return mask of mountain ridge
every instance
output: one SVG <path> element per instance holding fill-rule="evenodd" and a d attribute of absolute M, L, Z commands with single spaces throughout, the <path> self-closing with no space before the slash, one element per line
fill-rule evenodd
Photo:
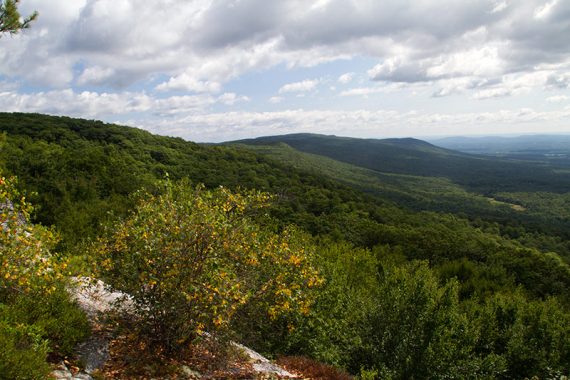
<path fill-rule="evenodd" d="M 253 139 L 238 140 L 226 143 L 227 145 L 238 144 L 259 146 L 284 143 L 302 152 L 324 156 L 343 162 L 379 172 L 431 177 L 445 177 L 466 188 L 481 194 L 489 195 L 501 191 L 537 191 L 552 190 L 552 184 L 557 183 L 557 192 L 566 192 L 570 185 L 570 175 L 561 175 L 555 171 L 561 169 L 541 162 L 470 154 L 439 147 L 425 141 L 412 138 L 394 139 L 362 139 L 313 134 L 291 134 L 293 135 L 270 136 Z"/>

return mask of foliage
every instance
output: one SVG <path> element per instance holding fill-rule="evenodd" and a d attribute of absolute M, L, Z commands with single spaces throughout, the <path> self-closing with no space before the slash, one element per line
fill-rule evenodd
<path fill-rule="evenodd" d="M 244 188 L 271 192 L 278 196 L 268 211 L 283 225 L 295 224 L 314 234 L 329 232 L 337 228 L 333 219 L 336 214 L 369 209 L 369 202 L 364 195 L 321 176 L 300 171 L 253 153 L 224 146 L 199 145 L 176 138 L 157 136 L 138 129 L 92 121 L 32 114 L 16 114 L 0 113 L 0 131 L 5 131 L 4 144 L 0 143 L 0 166 L 4 165 L 7 172 L 18 176 L 21 187 L 35 194 L 31 199 L 37 207 L 34 220 L 45 225 L 55 225 L 62 236 L 61 249 L 74 252 L 81 251 L 83 243 L 102 233 L 102 225 L 115 218 L 125 216 L 134 203 L 128 195 L 141 188 L 152 191 L 155 182 L 167 173 L 174 179 L 189 178 L 196 183 L 204 183 L 208 189 L 222 185 L 233 190 Z"/>
<path fill-rule="evenodd" d="M 56 353 L 60 355 L 71 355 L 76 344 L 87 338 L 90 328 L 86 316 L 69 297 L 67 292 L 61 285 L 57 290 L 49 294 L 40 294 L 32 295 L 24 294 L 15 298 L 8 304 L 4 305 L 0 318 L 6 324 L 13 326 L 30 326 L 46 343 L 49 352 Z"/>
<path fill-rule="evenodd" d="M 49 369 L 46 360 L 47 352 L 57 352 L 61 354 L 69 354 L 76 343 L 85 337 L 88 330 L 87 319 L 70 299 L 64 287 L 63 276 L 66 263 L 58 260 L 50 251 L 57 239 L 51 230 L 32 224 L 28 221 L 33 208 L 15 188 L 16 179 L 0 177 L 0 344 L 2 348 L 0 355 L 0 378 L 29 379 L 44 379 Z"/>
<path fill-rule="evenodd" d="M 55 243 L 56 238 L 52 231 L 41 226 L 30 224 L 29 219 L 32 207 L 26 200 L 25 196 L 21 195 L 15 188 L 15 178 L 0 177 L 0 245 L 2 249 L 0 253 L 0 302 L 4 302 L 13 295 L 21 293 L 39 292 L 48 293 L 54 291 L 58 280 L 62 279 L 62 272 L 66 266 L 65 262 L 58 261 L 56 257 L 51 254 L 50 250 Z"/>
<path fill-rule="evenodd" d="M 38 14 L 39 13 L 35 12 L 27 17 L 22 21 L 19 13 L 17 7 L 19 0 L 4 0 L 0 5 L 0 35 L 3 33 L 17 34 L 20 30 L 29 28 L 31 22 L 37 18 Z"/>
<path fill-rule="evenodd" d="M 38 380 L 47 378 L 50 369 L 45 360 L 48 350 L 47 343 L 33 326 L 21 325 L 11 326 L 0 320 L 0 344 L 2 348 L 0 351 L 0 378 L 7 379 Z"/>
<path fill-rule="evenodd" d="M 390 264 L 382 266 L 380 285 L 375 307 L 368 311 L 362 349 L 356 352 L 360 365 L 377 370 L 381 378 L 413 379 L 418 378 L 467 378 L 492 377 L 502 371 L 504 363 L 491 353 L 486 356 L 477 356 L 473 351 L 473 341 L 476 337 L 466 316 L 461 312 L 458 297 L 458 286 L 454 280 L 440 287 L 437 279 L 425 264 L 417 263 L 404 267 L 395 267 Z"/>
<path fill-rule="evenodd" d="M 116 225 L 106 238 L 101 240 L 95 249 L 104 276 L 114 287 L 131 295 L 142 322 L 142 333 L 152 341 L 173 350 L 205 331 L 212 332 L 227 328 L 239 307 L 253 302 L 271 318 L 297 310 L 306 311 L 311 304 L 305 290 L 320 284 L 320 279 L 310 261 L 311 253 L 305 250 L 302 238 L 292 229 L 287 229 L 277 235 L 253 222 L 253 213 L 266 206 L 270 199 L 268 195 L 257 192 L 235 194 L 224 188 L 209 191 L 200 186 L 192 189 L 186 180 L 176 185 L 166 180 L 159 195 L 142 194 L 132 215 Z"/>
<path fill-rule="evenodd" d="M 544 302 L 536 301 L 528 302 L 520 292 L 512 294 L 498 294 L 487 299 L 482 306 L 471 304 L 468 310 L 478 328 L 479 336 L 475 349 L 478 353 L 488 353 L 492 352 L 503 357 L 507 365 L 504 378 L 518 378 L 525 377 L 552 378 L 555 373 L 567 375 L 570 364 L 570 314 L 562 308 L 556 300 L 550 299 Z"/>
<path fill-rule="evenodd" d="M 346 367 L 349 363 L 352 350 L 361 344 L 362 332 L 362 322 L 365 318 L 365 312 L 372 307 L 378 286 L 376 273 L 377 267 L 377 261 L 373 254 L 368 250 L 356 248 L 348 244 L 320 241 L 318 251 L 318 265 L 325 281 L 318 293 L 314 305 L 309 314 L 296 323 L 297 328 L 290 333 L 286 340 L 281 340 L 281 350 L 293 354 L 303 354 L 312 356 L 318 360 L 333 364 L 340 367 Z M 288 347 L 283 347 L 283 341 L 288 343 Z"/>

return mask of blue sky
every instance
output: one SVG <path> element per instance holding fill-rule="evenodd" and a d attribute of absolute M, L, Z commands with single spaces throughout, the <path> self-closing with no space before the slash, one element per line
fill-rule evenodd
<path fill-rule="evenodd" d="M 116 122 L 200 142 L 215 142 L 266 135 L 306 132 L 377 138 L 391 137 L 541 133 L 570 133 L 570 1 L 560 0 L 279 0 L 157 0 L 143 4 L 133 0 L 21 0 L 22 15 L 37 10 L 40 16 L 30 29 L 18 35 L 0 37 L 0 111 L 37 112 Z"/>

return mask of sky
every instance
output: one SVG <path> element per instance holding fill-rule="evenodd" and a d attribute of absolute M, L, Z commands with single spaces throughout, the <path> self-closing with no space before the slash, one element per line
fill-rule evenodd
<path fill-rule="evenodd" d="M 182 137 L 196 142 L 217 142 L 261 136 L 306 132 L 370 138 L 545 133 L 570 133 L 570 0 L 153 0 L 20 0 L 22 16 L 37 10 L 40 16 L 29 29 L 15 36 L 5 35 L 0 38 L 0 112 L 35 112 L 100 120 L 142 128 L 158 134 Z"/>

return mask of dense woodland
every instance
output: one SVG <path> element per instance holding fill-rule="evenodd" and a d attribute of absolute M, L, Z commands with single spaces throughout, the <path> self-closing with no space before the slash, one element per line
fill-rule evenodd
<path fill-rule="evenodd" d="M 176 290 L 183 284 L 192 302 L 170 314 L 148 305 L 182 304 L 177 293 L 137 292 L 142 310 L 153 310 L 140 326 L 141 339 L 152 337 L 173 352 L 203 329 L 236 339 L 274 357 L 281 355 L 303 355 L 344 369 L 363 378 L 490 378 L 513 379 L 536 376 L 546 379 L 567 375 L 570 367 L 570 267 L 569 204 L 570 173 L 550 163 L 473 156 L 439 148 L 417 140 L 358 140 L 309 135 L 284 136 L 225 145 L 200 145 L 177 138 L 157 136 L 138 129 L 64 117 L 0 113 L 0 163 L 6 195 L 22 210 L 30 202 L 35 208 L 28 219 L 39 239 L 50 231 L 50 256 L 70 264 L 65 273 L 101 276 L 117 288 L 136 292 L 161 281 Z M 18 363 L 18 355 L 27 355 L 42 363 L 48 352 L 68 352 L 72 343 L 85 337 L 81 314 L 28 314 L 31 293 L 41 298 L 45 283 L 29 293 L 9 290 L 20 286 L 2 282 L 0 317 L 0 344 L 8 347 L 5 362 Z M 214 261 L 206 261 L 199 268 L 185 264 L 190 252 L 216 252 Z M 48 311 L 50 303 L 63 303 L 75 311 L 62 290 L 54 290 L 42 301 Z M 164 268 L 180 268 L 135 278 L 128 273 L 148 273 L 167 257 Z M 183 273 L 202 276 L 205 289 L 184 282 Z M 220 301 L 220 308 L 195 310 L 210 297 Z M 190 246 L 182 244 L 191 234 L 206 236 Z M 180 313 L 195 315 L 188 326 L 180 321 Z M 170 326 L 176 326 L 177 336 L 159 336 Z M 5 227 L 2 247 L 14 238 Z M 140 257 L 144 249 L 164 255 Z M 225 276 L 232 279 L 226 289 L 218 281 Z M 20 345 L 23 336 L 41 343 Z M 253 272 L 243 269 L 248 263 L 260 269 Z M 67 318 L 72 320 L 46 323 L 47 319 Z M 75 326 L 58 332 L 53 326 Z M 13 255 L 26 251 L 15 245 Z M 0 364 L 0 378 L 8 372 Z"/>

